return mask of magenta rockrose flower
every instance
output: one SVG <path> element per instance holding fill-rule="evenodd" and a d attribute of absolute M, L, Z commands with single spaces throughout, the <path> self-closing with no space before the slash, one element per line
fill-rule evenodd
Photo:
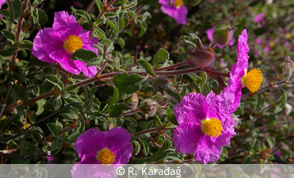
<path fill-rule="evenodd" d="M 210 42 L 213 42 L 213 36 L 214 28 L 216 27 L 213 27 L 205 31 Z M 235 40 L 233 36 L 232 38 L 227 44 L 227 46 L 233 46 L 235 42 Z M 225 47 L 222 45 L 217 44 L 215 45 L 222 49 L 223 48 Z"/>
<path fill-rule="evenodd" d="M 131 138 L 131 134 L 127 130 L 120 127 L 116 127 L 108 131 L 103 132 L 97 129 L 92 128 L 86 131 L 78 137 L 75 144 L 75 148 L 79 157 L 81 158 L 81 161 L 79 162 L 73 167 L 72 172 L 73 177 L 80 177 L 77 175 L 82 175 L 86 176 L 87 174 L 91 175 L 94 171 L 96 175 L 114 175 L 116 167 L 121 166 L 128 163 L 131 156 L 132 156 L 133 144 L 130 142 Z M 100 164 L 96 166 L 84 166 L 81 164 Z"/>
<path fill-rule="evenodd" d="M 73 15 L 69 15 L 66 11 L 55 12 L 54 21 L 52 28 L 45 28 L 39 31 L 36 36 L 33 43 L 32 53 L 35 57 L 44 62 L 51 63 L 59 63 L 62 68 L 67 71 L 76 75 L 83 71 L 84 76 L 90 77 L 94 76 L 97 72 L 97 68 L 94 66 L 87 67 L 85 62 L 80 61 L 76 60 L 71 60 L 72 54 L 77 50 L 82 48 L 83 49 L 90 50 L 98 54 L 98 50 L 93 45 L 98 43 L 98 38 L 91 38 L 91 32 L 83 29 L 81 25 L 78 23 Z"/>
<path fill-rule="evenodd" d="M 254 17 L 254 22 L 258 23 L 258 22 L 262 21 L 264 17 L 264 13 L 260 13 Z"/>
<path fill-rule="evenodd" d="M 248 57 L 249 48 L 247 42 L 248 38 L 246 29 L 244 29 L 238 39 L 237 52 L 238 50 L 238 58 L 237 63 L 232 66 L 230 74 L 230 78 L 228 82 L 232 87 L 237 98 L 241 97 L 242 93 L 241 92 L 242 87 L 245 86 L 253 93 L 255 93 L 260 87 L 263 79 L 262 78 L 262 74 L 260 69 L 255 68 L 251 70 L 247 73 L 248 69 L 248 65 L 249 55 Z"/>
<path fill-rule="evenodd" d="M 186 24 L 187 22 L 187 17 L 188 11 L 186 7 L 184 5 L 184 1 L 182 0 L 171 0 L 171 4 L 169 6 L 169 0 L 159 0 L 159 2 L 162 6 L 161 5 L 161 10 L 166 14 L 173 18 L 178 22 L 176 23 L 182 24 Z"/>
<path fill-rule="evenodd" d="M 222 146 L 226 146 L 229 142 L 233 134 L 235 134 L 234 127 L 235 124 L 230 112 L 231 110 L 230 108 L 231 100 L 222 93 L 216 96 L 212 91 L 205 97 L 204 95 L 197 93 L 189 93 L 188 95 L 184 96 L 180 104 L 174 106 L 174 113 L 179 125 L 174 132 L 173 138 L 174 144 L 177 150 L 182 153 L 195 153 L 195 160 L 202 163 L 206 164 L 212 162 L 216 162 L 219 158 L 222 151 Z"/>

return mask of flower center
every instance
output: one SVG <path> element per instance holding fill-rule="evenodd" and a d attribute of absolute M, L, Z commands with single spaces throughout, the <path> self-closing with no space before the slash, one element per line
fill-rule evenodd
<path fill-rule="evenodd" d="M 176 8 L 179 8 L 184 5 L 184 4 L 183 0 L 175 0 L 174 5 Z"/>
<path fill-rule="evenodd" d="M 78 49 L 82 48 L 83 47 L 83 43 L 82 39 L 78 36 L 74 35 L 70 35 L 66 41 L 65 39 L 64 46 L 64 47 L 68 53 L 73 53 Z"/>
<path fill-rule="evenodd" d="M 221 134 L 221 132 L 223 129 L 221 121 L 216 118 L 212 118 L 210 119 L 206 119 L 201 122 L 202 126 L 202 130 L 206 135 L 214 137 L 222 135 Z"/>
<path fill-rule="evenodd" d="M 102 163 L 100 164 L 113 164 L 114 161 L 115 163 L 115 159 L 116 155 L 111 151 L 107 148 L 102 149 L 104 150 L 99 150 L 96 158 L 98 158 L 96 159 Z"/>
<path fill-rule="evenodd" d="M 262 81 L 262 74 L 260 69 L 257 69 L 255 68 L 251 70 L 247 73 L 247 71 L 245 68 L 245 74 L 243 78 L 242 76 L 242 84 L 246 86 L 252 93 L 254 93 L 260 88 Z"/>

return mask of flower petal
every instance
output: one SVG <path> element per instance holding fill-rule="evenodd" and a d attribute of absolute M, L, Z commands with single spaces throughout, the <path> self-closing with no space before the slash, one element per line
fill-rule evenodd
<path fill-rule="evenodd" d="M 175 19 L 178 22 L 176 23 L 182 24 L 186 24 L 187 22 L 187 17 L 188 11 L 186 7 L 184 6 L 179 7 L 181 8 L 177 8 L 173 5 L 167 6 L 169 5 L 163 5 L 162 4 L 161 9 L 163 12 L 164 13 Z"/>
<path fill-rule="evenodd" d="M 50 63 L 54 63 L 58 61 L 56 60 L 55 60 L 50 57 L 49 56 L 50 53 L 59 49 L 60 49 L 60 45 L 61 43 L 59 39 L 52 33 L 52 29 L 50 28 L 44 28 L 38 32 L 33 42 L 32 53 L 35 57 L 44 62 Z"/>
<path fill-rule="evenodd" d="M 104 149 L 105 145 L 105 138 L 104 133 L 96 129 L 92 128 L 86 131 L 78 137 L 75 144 L 75 148 L 77 152 L 78 156 L 84 160 L 87 158 L 83 156 L 90 153 L 97 155 L 98 151 L 99 150 Z"/>
<path fill-rule="evenodd" d="M 201 162 L 205 164 L 212 162 L 216 162 L 219 158 L 220 154 L 221 154 L 222 150 L 221 146 L 218 146 L 214 144 L 213 143 L 210 139 L 209 136 L 204 136 L 203 138 L 202 136 L 198 143 L 197 147 L 195 151 L 195 160 L 199 162 Z"/>
<path fill-rule="evenodd" d="M 63 69 L 69 72 L 77 75 L 78 74 L 81 72 L 81 69 L 76 66 L 76 62 L 71 60 L 71 54 L 67 53 L 64 49 L 60 50 L 57 50 L 49 54 L 49 57 L 58 62 Z"/>
<path fill-rule="evenodd" d="M 71 30 L 71 34 L 78 35 L 79 35 L 82 29 L 82 26 L 78 23 L 73 15 L 69 15 L 68 12 L 64 11 L 58 11 L 60 12 L 55 12 L 54 17 L 54 19 L 53 26 L 52 26 L 54 31 L 58 32 L 60 30 L 69 29 Z"/>
<path fill-rule="evenodd" d="M 190 93 L 185 96 L 182 99 L 180 104 L 174 106 L 174 113 L 177 120 L 179 124 L 183 123 L 192 122 L 200 124 L 201 120 L 205 119 L 207 116 L 208 107 L 206 99 L 202 94 L 196 93 Z"/>
<path fill-rule="evenodd" d="M 194 153 L 197 147 L 198 142 L 201 137 L 204 136 L 200 126 L 193 123 L 183 123 L 179 125 L 174 132 L 173 139 L 174 144 L 177 150 L 178 151 L 182 153 Z"/>

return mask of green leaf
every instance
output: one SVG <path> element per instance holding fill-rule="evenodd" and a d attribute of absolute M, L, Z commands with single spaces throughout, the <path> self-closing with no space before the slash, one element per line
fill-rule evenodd
<path fill-rule="evenodd" d="M 137 24 L 137 15 L 134 11 L 130 11 L 126 13 L 134 20 L 135 24 Z"/>
<path fill-rule="evenodd" d="M 63 82 L 57 77 L 52 75 L 50 76 L 46 76 L 48 77 L 44 80 L 50 82 L 52 84 L 57 87 L 61 90 L 62 90 L 63 92 L 64 88 Z"/>
<path fill-rule="evenodd" d="M 19 148 L 19 152 L 21 156 L 23 156 L 34 155 L 36 150 L 36 146 L 32 143 L 24 140 L 25 141 L 22 141 Z"/>
<path fill-rule="evenodd" d="M 147 30 L 147 23 L 144 21 L 141 20 L 139 21 L 140 27 L 139 37 L 142 37 L 145 33 Z"/>
<path fill-rule="evenodd" d="M 127 75 L 129 74 L 126 73 L 122 73 L 124 74 L 119 74 L 114 77 L 113 78 L 114 85 L 122 92 L 127 94 L 131 94 L 139 90 L 141 81 L 143 80 L 143 78 L 136 74 Z"/>
<path fill-rule="evenodd" d="M 58 129 L 57 128 L 54 123 L 48 123 L 46 124 L 49 130 L 54 137 L 56 137 Z"/>
<path fill-rule="evenodd" d="M 281 98 L 281 107 L 284 107 L 287 101 L 287 92 L 286 94 L 285 90 L 281 90 L 282 93 Z"/>
<path fill-rule="evenodd" d="M 181 96 L 176 92 L 170 89 L 167 89 L 166 92 L 170 97 L 179 103 L 181 102 Z"/>
<path fill-rule="evenodd" d="M 124 6 L 124 9 L 127 9 L 137 6 L 137 0 L 130 0 L 132 1 L 128 1 Z"/>
<path fill-rule="evenodd" d="M 103 5 L 101 1 L 102 0 L 94 0 L 97 7 L 99 11 L 100 14 L 102 10 L 103 9 Z"/>
<path fill-rule="evenodd" d="M 152 66 L 147 62 L 143 60 L 140 60 L 139 62 L 140 66 L 142 66 L 148 74 L 152 75 L 152 76 L 156 77 L 156 75 L 152 68 Z"/>
<path fill-rule="evenodd" d="M 36 102 L 37 106 L 37 110 L 36 115 L 38 115 L 42 114 L 44 110 L 44 106 L 46 102 L 46 99 L 41 99 L 43 100 L 40 100 Z"/>
<path fill-rule="evenodd" d="M 109 111 L 108 111 L 110 116 L 113 117 L 119 117 L 122 113 L 123 110 L 127 110 L 128 108 L 125 104 L 119 103 L 121 104 L 117 104 L 110 107 Z"/>
<path fill-rule="evenodd" d="M 94 59 L 98 57 L 97 56 L 96 53 L 90 50 L 81 49 L 77 49 L 79 50 L 76 50 L 74 54 L 72 55 L 71 59 L 74 60 L 78 60 L 86 63 L 89 62 L 89 61 Z"/>
<path fill-rule="evenodd" d="M 107 102 L 107 104 L 112 105 L 116 103 L 119 99 L 119 93 L 117 88 L 113 88 L 113 95 Z"/>
<path fill-rule="evenodd" d="M 85 86 L 83 86 L 85 99 L 84 106 L 84 108 L 87 108 L 91 106 L 93 102 L 93 99 L 91 89 L 90 91 L 89 87 Z"/>
<path fill-rule="evenodd" d="M 38 9 L 38 13 L 39 19 L 38 17 L 38 22 L 42 25 L 46 24 L 48 20 L 48 17 L 44 10 L 40 9 Z"/>
<path fill-rule="evenodd" d="M 31 41 L 27 40 L 23 40 L 22 42 L 21 40 L 20 48 L 31 50 L 33 45 L 33 43 Z"/>
<path fill-rule="evenodd" d="M 198 5 L 201 1 L 202 0 L 195 0 L 193 4 L 192 5 L 193 7 Z"/>
<path fill-rule="evenodd" d="M 266 136 L 265 137 L 271 149 L 272 148 L 275 146 L 276 142 L 276 141 L 274 137 Z"/>
<path fill-rule="evenodd" d="M 119 38 L 117 41 L 117 42 L 120 46 L 122 48 L 125 46 L 125 42 L 123 38 Z"/>
<path fill-rule="evenodd" d="M 38 13 L 38 9 L 37 8 L 35 9 L 36 8 L 31 8 L 31 15 L 33 18 L 33 24 L 37 24 L 38 22 L 39 14 Z"/>
<path fill-rule="evenodd" d="M 135 156 L 138 155 L 139 151 L 140 153 L 141 147 L 141 146 L 138 141 L 135 140 L 131 141 L 133 142 L 135 152 L 134 153 Z"/>
<path fill-rule="evenodd" d="M 107 23 L 114 31 L 114 32 L 116 35 L 119 29 L 119 26 L 118 25 L 115 21 L 109 20 L 108 19 Z"/>
<path fill-rule="evenodd" d="M 7 1 L 10 3 L 8 3 L 10 7 L 12 12 L 12 16 L 10 20 L 13 21 L 19 17 L 21 13 L 21 1 L 19 0 L 14 0 L 11 2 L 12 1 Z"/>
<path fill-rule="evenodd" d="M 257 106 L 256 107 L 256 112 L 258 112 L 263 108 L 264 104 L 264 97 L 260 94 L 258 94 Z"/>
<path fill-rule="evenodd" d="M 162 48 L 160 48 L 156 54 L 155 54 L 153 59 L 154 61 L 154 62 L 158 63 L 162 63 L 166 62 L 169 58 L 169 52 L 166 50 Z"/>
<path fill-rule="evenodd" d="M 143 148 L 145 156 L 147 156 L 149 154 L 150 150 L 150 148 L 148 144 L 145 140 L 139 139 L 139 141 L 141 144 Z"/>
<path fill-rule="evenodd" d="M 51 151 L 51 155 L 55 155 L 56 154 L 62 149 L 62 145 L 59 141 L 55 140 L 52 142 L 52 143 L 50 151 Z"/>
<path fill-rule="evenodd" d="M 89 14 L 83 10 L 78 10 L 77 9 L 76 14 L 82 17 L 88 21 L 89 23 L 92 22 L 91 16 Z"/>
<path fill-rule="evenodd" d="M 2 31 L 1 29 L 1 32 L 7 39 L 9 41 L 13 43 L 14 43 L 16 39 L 13 33 L 7 30 L 3 29 Z"/>
<path fill-rule="evenodd" d="M 75 141 L 78 137 L 79 136 L 85 131 L 85 124 L 83 119 L 81 119 L 77 124 L 77 126 L 72 133 L 68 136 L 68 140 L 71 141 Z"/>

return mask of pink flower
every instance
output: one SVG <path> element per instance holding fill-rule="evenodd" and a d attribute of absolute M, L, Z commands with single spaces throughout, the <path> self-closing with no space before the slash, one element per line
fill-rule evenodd
<path fill-rule="evenodd" d="M 50 63 L 54 63 L 58 62 L 63 69 L 69 72 L 78 75 L 81 71 L 85 76 L 90 77 L 94 76 L 97 72 L 97 68 L 94 66 L 87 67 L 85 62 L 80 61 L 76 60 L 71 60 L 72 54 L 78 49 L 83 49 L 90 50 L 98 54 L 98 50 L 93 45 L 98 43 L 98 39 L 90 37 L 92 36 L 90 31 L 83 30 L 82 26 L 78 23 L 73 15 L 68 15 L 66 11 L 55 12 L 54 22 L 52 28 L 45 28 L 39 31 L 36 36 L 33 43 L 32 53 L 35 57 L 44 62 Z"/>
<path fill-rule="evenodd" d="M 233 94 L 229 92 L 216 95 L 211 91 L 206 98 L 204 95 L 197 93 L 189 93 L 188 95 L 184 96 L 180 104 L 174 107 L 175 116 L 179 124 L 179 125 L 174 132 L 173 141 L 178 152 L 185 153 L 195 153 L 195 160 L 205 164 L 217 161 L 222 151 L 222 146 L 226 146 L 229 142 L 232 136 L 235 135 L 234 127 L 235 123 L 231 115 L 231 100 L 228 98 Z"/>
<path fill-rule="evenodd" d="M 216 27 L 213 27 L 207 30 L 206 31 L 207 36 L 210 41 L 213 42 L 213 36 L 214 28 Z M 236 40 L 232 37 L 231 41 L 228 42 L 227 45 L 230 46 L 234 45 L 235 41 Z M 224 48 L 224 46 L 220 45 L 217 44 L 218 47 L 220 48 Z"/>
<path fill-rule="evenodd" d="M 254 17 L 254 22 L 258 23 L 263 20 L 264 16 L 264 14 L 262 13 L 259 14 Z"/>
<path fill-rule="evenodd" d="M 114 178 L 115 170 L 116 168 L 128 163 L 130 158 L 132 155 L 133 146 L 131 142 L 131 134 L 126 130 L 120 127 L 116 127 L 108 131 L 102 132 L 99 130 L 92 128 L 86 131 L 81 135 L 80 135 L 76 141 L 75 146 L 78 156 L 82 159 L 72 169 L 72 177 L 78 177 L 82 176 L 85 177 L 92 177 L 94 174 L 103 177 L 109 176 Z M 83 164 L 96 164 L 97 166 L 94 165 L 92 166 L 87 165 L 83 166 Z"/>
<path fill-rule="evenodd" d="M 184 4 L 183 0 L 171 0 L 171 4 L 169 6 L 169 0 L 159 0 L 159 3 L 162 5 L 161 8 L 163 12 L 164 13 L 175 19 L 179 24 L 186 24 L 187 22 L 187 17 L 188 11 Z"/>

